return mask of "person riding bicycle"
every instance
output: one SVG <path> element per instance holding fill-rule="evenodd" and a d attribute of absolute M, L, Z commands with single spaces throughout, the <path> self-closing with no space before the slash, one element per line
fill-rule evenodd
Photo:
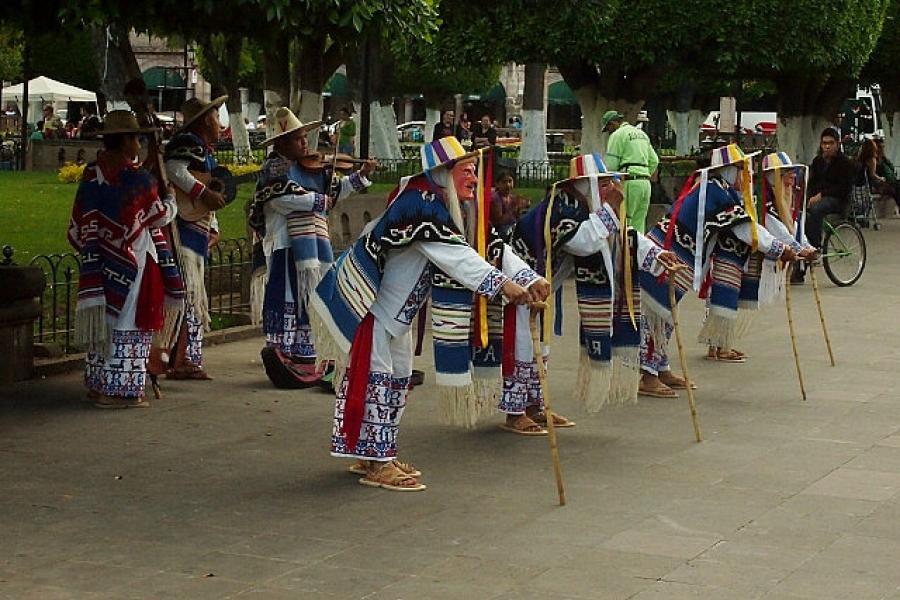
<path fill-rule="evenodd" d="M 810 175 L 807 193 L 808 197 L 807 219 L 805 225 L 805 231 L 810 243 L 816 248 L 821 249 L 822 243 L 822 222 L 828 214 L 844 212 L 847 208 L 848 197 L 856 172 L 856 167 L 850 159 L 844 155 L 839 146 L 839 134 L 834 128 L 828 127 L 820 134 L 820 151 L 814 159 L 810 168 Z M 803 282 L 803 272 L 797 271 L 791 282 Z"/>

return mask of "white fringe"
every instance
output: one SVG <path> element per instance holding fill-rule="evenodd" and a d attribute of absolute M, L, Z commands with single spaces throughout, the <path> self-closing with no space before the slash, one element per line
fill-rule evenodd
<path fill-rule="evenodd" d="M 329 329 L 321 318 L 316 310 L 310 309 L 308 313 L 315 341 L 316 354 L 319 361 L 333 361 L 335 370 L 333 380 L 335 388 L 341 385 L 348 366 L 349 354 L 341 350 Z"/>
<path fill-rule="evenodd" d="M 785 270 L 778 267 L 777 262 L 767 259 L 763 261 L 758 294 L 760 307 L 773 305 L 783 300 L 785 293 Z"/>
<path fill-rule="evenodd" d="M 609 392 L 609 404 L 615 405 L 636 404 L 638 400 L 638 391 L 640 379 L 639 348 L 614 348 L 612 354 L 612 374 Z"/>
<path fill-rule="evenodd" d="M 184 317 L 184 306 L 183 302 L 178 302 L 177 304 L 167 305 L 164 310 L 164 324 L 162 330 L 153 333 L 152 346 L 157 348 L 170 349 L 175 345 L 177 336 L 180 329 L 180 325 Z"/>
<path fill-rule="evenodd" d="M 205 269 L 204 258 L 182 246 L 181 259 L 181 265 L 187 300 L 192 307 L 195 315 L 201 323 L 205 331 L 210 331 L 210 322 L 209 307 L 204 278 Z"/>
<path fill-rule="evenodd" d="M 262 315 L 265 292 L 268 277 L 268 272 L 261 268 L 254 273 L 251 279 L 250 288 L 250 311 L 251 323 L 259 326 L 262 322 Z"/>
<path fill-rule="evenodd" d="M 575 389 L 576 398 L 580 401 L 586 412 L 591 413 L 599 412 L 609 401 L 609 393 L 613 372 L 612 366 L 608 363 L 593 361 L 589 358 L 586 351 L 582 348 L 580 355 L 580 360 Z"/>
<path fill-rule="evenodd" d="M 698 335 L 698 341 L 701 343 L 723 349 L 732 349 L 737 338 L 736 317 L 727 317 L 710 310 L 707 315 L 702 327 Z M 741 311 L 745 313 L 750 311 Z"/>
<path fill-rule="evenodd" d="M 111 342 L 112 328 L 108 326 L 106 314 L 105 305 L 99 305 L 76 309 L 76 316 L 74 336 L 76 342 L 88 352 L 105 352 Z"/>
<path fill-rule="evenodd" d="M 317 260 L 314 266 L 306 264 L 301 268 L 300 263 L 296 263 L 298 297 L 296 300 L 298 305 L 308 305 L 308 299 L 324 276 L 324 272 Z"/>
<path fill-rule="evenodd" d="M 641 317 L 643 324 L 647 329 L 655 347 L 662 348 L 666 348 L 668 344 L 668 339 L 666 335 L 666 326 L 673 326 L 673 322 L 671 318 L 671 312 L 666 317 L 653 311 L 643 311 L 644 304 L 642 299 L 642 312 Z"/>
<path fill-rule="evenodd" d="M 755 309 L 739 309 L 734 328 L 734 342 L 743 338 L 750 330 L 754 322 L 758 307 L 753 308 Z M 729 346 L 731 349 L 733 346 Z"/>
<path fill-rule="evenodd" d="M 438 399 L 441 421 L 445 424 L 467 428 L 471 428 L 475 426 L 480 417 L 492 411 L 493 405 L 486 395 L 479 394 L 475 384 L 458 387 L 438 386 Z"/>

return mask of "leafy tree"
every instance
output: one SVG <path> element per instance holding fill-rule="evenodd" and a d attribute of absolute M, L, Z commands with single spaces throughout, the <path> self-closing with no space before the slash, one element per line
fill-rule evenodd
<path fill-rule="evenodd" d="M 843 100 L 851 94 L 857 77 L 880 37 L 889 0 L 821 1 L 805 0 L 781 4 L 773 18 L 748 20 L 747 32 L 736 61 L 739 70 L 749 76 L 769 79 L 774 82 L 778 93 L 778 137 L 779 147 L 801 161 L 811 160 L 818 146 L 818 137 L 822 128 L 831 124 Z M 757 14 L 769 14 L 773 5 L 757 0 L 745 3 Z"/>
<path fill-rule="evenodd" d="M 23 36 L 21 31 L 11 26 L 0 26 L 0 82 L 5 80 L 14 82 L 19 81 L 22 77 L 22 56 Z"/>
<path fill-rule="evenodd" d="M 896 165 L 900 159 L 900 70 L 897 66 L 900 59 L 900 2 L 893 0 L 888 7 L 881 35 L 875 47 L 861 73 L 861 82 L 865 84 L 880 84 L 882 103 L 881 125 L 885 135 L 885 152 L 890 160 Z"/>

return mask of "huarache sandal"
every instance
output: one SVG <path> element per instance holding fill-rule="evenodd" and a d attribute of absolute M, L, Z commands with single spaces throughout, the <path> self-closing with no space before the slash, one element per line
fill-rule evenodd
<path fill-rule="evenodd" d="M 669 378 L 664 378 L 660 375 L 659 379 L 665 385 L 674 390 L 687 390 L 687 381 L 682 377 L 677 376 L 670 373 Z M 697 385 L 691 381 L 691 389 L 697 389 Z"/>
<path fill-rule="evenodd" d="M 392 491 L 405 492 L 416 492 L 426 490 L 426 485 L 418 482 L 415 476 L 407 475 L 391 462 L 385 462 L 369 468 L 367 471 L 366 476 L 359 479 L 359 484 L 369 487 L 373 487 L 385 489 Z"/>
<path fill-rule="evenodd" d="M 521 414 L 516 416 L 512 422 L 507 421 L 498 426 L 502 429 L 518 435 L 529 436 L 544 436 L 548 435 L 548 431 L 525 414 Z"/>
<path fill-rule="evenodd" d="M 170 370 L 166 375 L 167 379 L 180 380 L 212 380 L 212 377 L 205 372 L 202 367 L 192 366 Z"/>
<path fill-rule="evenodd" d="M 125 398 L 103 395 L 99 395 L 94 402 L 93 405 L 98 408 L 105 409 L 124 409 L 130 407 L 128 402 Z"/>
<path fill-rule="evenodd" d="M 742 363 L 746 362 L 746 357 L 743 353 L 733 350 L 724 351 L 718 350 L 709 352 L 706 357 L 707 360 L 730 363 Z"/>
<path fill-rule="evenodd" d="M 405 463 L 396 459 L 392 462 L 396 467 L 407 475 L 417 478 L 421 477 L 422 473 L 415 466 L 410 463 Z M 362 460 L 358 460 L 348 468 L 348 472 L 357 475 L 361 475 L 365 476 L 367 473 L 367 461 Z"/>
<path fill-rule="evenodd" d="M 555 412 L 553 414 L 553 424 L 555 428 L 568 428 L 573 427 L 577 424 L 575 422 Z M 535 423 L 543 427 L 547 427 L 547 420 L 545 411 L 541 411 L 528 415 Z"/>
<path fill-rule="evenodd" d="M 677 398 L 678 396 L 677 392 L 665 384 L 660 383 L 660 385 L 655 387 L 639 386 L 638 395 L 643 396 L 661 398 Z"/>

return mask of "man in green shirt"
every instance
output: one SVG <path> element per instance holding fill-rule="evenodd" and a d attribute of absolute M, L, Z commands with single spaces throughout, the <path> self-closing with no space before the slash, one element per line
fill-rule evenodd
<path fill-rule="evenodd" d="M 604 158 L 607 168 L 611 171 L 625 172 L 632 177 L 625 182 L 624 187 L 628 223 L 643 234 L 646 229 L 646 221 L 651 195 L 650 177 L 657 168 L 659 160 L 646 133 L 625 121 L 624 115 L 613 109 L 603 115 L 601 122 L 601 130 L 611 132 Z"/>

